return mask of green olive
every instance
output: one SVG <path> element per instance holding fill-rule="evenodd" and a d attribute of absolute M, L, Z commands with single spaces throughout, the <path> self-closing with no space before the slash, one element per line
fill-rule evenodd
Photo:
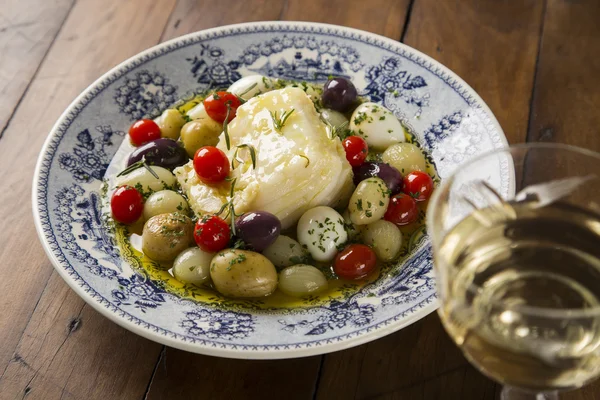
<path fill-rule="evenodd" d="M 161 133 L 161 137 L 176 140 L 179 138 L 181 129 L 185 122 L 184 118 L 178 110 L 172 109 L 167 109 L 157 118 L 155 120 L 160 129 Z"/>
<path fill-rule="evenodd" d="M 387 187 L 384 181 L 379 178 L 373 177 L 362 181 L 359 183 L 350 200 L 348 208 L 350 219 L 354 225 L 364 225 L 369 224 L 383 218 L 388 206 L 390 198 Z"/>
<path fill-rule="evenodd" d="M 218 253 L 212 260 L 210 270 L 211 278 L 216 289 L 222 294 L 230 297 L 243 298 L 261 297 L 269 295 L 277 288 L 278 278 L 276 270 L 273 264 L 263 255 L 255 252 L 235 249 L 228 249 Z"/>
<path fill-rule="evenodd" d="M 215 146 L 219 141 L 219 137 L 222 131 L 222 125 L 207 117 L 202 119 L 194 120 L 187 123 L 181 128 L 181 140 L 186 151 L 191 158 L 193 158 L 196 151 L 203 146 Z"/>

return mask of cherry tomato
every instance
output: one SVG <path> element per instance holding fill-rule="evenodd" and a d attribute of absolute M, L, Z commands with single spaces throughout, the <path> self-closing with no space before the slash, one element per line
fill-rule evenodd
<path fill-rule="evenodd" d="M 333 267 L 335 273 L 342 279 L 357 280 L 365 277 L 375 269 L 376 263 L 376 256 L 373 250 L 368 246 L 360 244 L 352 244 L 348 246 L 336 256 Z"/>
<path fill-rule="evenodd" d="M 217 148 L 212 146 L 204 146 L 196 151 L 193 161 L 194 169 L 201 180 L 205 183 L 217 183 L 223 181 L 228 175 L 230 171 L 229 161 L 224 152 Z"/>
<path fill-rule="evenodd" d="M 132 124 L 129 130 L 129 134 L 131 143 L 135 146 L 140 146 L 151 141 L 161 138 L 161 132 L 159 127 L 153 120 L 147 119 L 143 119 L 139 120 Z"/>
<path fill-rule="evenodd" d="M 415 199 L 415 201 L 419 202 L 427 200 L 431 196 L 433 189 L 433 181 L 431 177 L 426 173 L 419 171 L 413 171 L 404 177 L 403 180 L 404 183 L 403 192 L 409 195 Z"/>
<path fill-rule="evenodd" d="M 216 252 L 225 248 L 229 242 L 230 238 L 230 228 L 226 221 L 215 215 L 200 218 L 195 226 L 194 233 L 194 239 L 198 246 L 203 250 L 207 252 Z"/>
<path fill-rule="evenodd" d="M 136 189 L 130 186 L 120 186 L 113 194 L 111 198 L 111 209 L 112 215 L 115 221 L 125 224 L 130 224 L 136 222 L 142 214 L 143 210 L 143 197 Z"/>
<path fill-rule="evenodd" d="M 368 152 L 368 146 L 365 140 L 358 136 L 348 136 L 342 143 L 346 153 L 346 157 L 351 166 L 355 167 L 361 165 L 365 160 L 367 156 Z"/>
<path fill-rule="evenodd" d="M 415 199 L 407 194 L 401 193 L 391 197 L 387 210 L 384 216 L 384 219 L 400 226 L 406 225 L 416 221 L 418 217 L 419 213 Z"/>
<path fill-rule="evenodd" d="M 235 116 L 237 108 L 241 105 L 240 99 L 235 95 L 231 93 L 223 91 L 219 91 L 206 98 L 203 103 L 207 113 L 211 118 L 217 122 L 222 123 L 226 120 L 227 113 L 228 104 L 230 109 L 228 120 L 229 123 Z"/>

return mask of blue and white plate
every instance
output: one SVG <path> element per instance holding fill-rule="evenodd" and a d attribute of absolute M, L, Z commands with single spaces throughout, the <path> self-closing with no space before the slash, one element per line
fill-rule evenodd
<path fill-rule="evenodd" d="M 391 109 L 417 137 L 432 156 L 442 179 L 468 158 L 506 145 L 506 139 L 494 116 L 478 95 L 456 75 L 432 59 L 398 42 L 366 32 L 336 26 L 310 23 L 270 22 L 233 25 L 194 33 L 151 48 L 117 66 L 88 87 L 68 108 L 54 126 L 41 152 L 34 176 L 33 205 L 37 231 L 49 257 L 62 277 L 82 298 L 103 314 L 122 326 L 149 339 L 189 351 L 224 357 L 266 359 L 299 357 L 330 352 L 361 344 L 398 330 L 434 311 L 437 306 L 432 269 L 431 249 L 427 238 L 419 243 L 405 262 L 356 293 L 328 304 L 285 311 L 247 310 L 183 299 L 168 292 L 126 262 L 102 219 L 100 202 L 103 178 L 107 167 L 132 121 L 144 117 L 154 117 L 174 102 L 209 87 L 225 87 L 247 74 L 259 74 L 290 79 L 322 82 L 330 75 L 350 77 L 362 95 Z M 488 169 L 474 172 L 498 187 L 506 188 L 510 185 L 509 170 L 501 165 L 490 165 Z"/>

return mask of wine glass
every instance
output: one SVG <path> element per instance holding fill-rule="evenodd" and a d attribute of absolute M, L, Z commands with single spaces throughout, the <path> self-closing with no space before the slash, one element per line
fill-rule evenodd
<path fill-rule="evenodd" d="M 555 144 L 526 144 L 495 151 L 477 158 L 457 168 L 452 175 L 444 179 L 433 195 L 428 208 L 428 229 L 432 238 L 435 271 L 441 304 L 438 312 L 446 330 L 471 363 L 487 376 L 503 384 L 502 399 L 557 399 L 559 391 L 579 388 L 600 374 L 600 154 L 571 146 Z"/>

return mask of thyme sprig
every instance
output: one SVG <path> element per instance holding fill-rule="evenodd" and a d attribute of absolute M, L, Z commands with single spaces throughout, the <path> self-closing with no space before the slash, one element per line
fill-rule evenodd
<path fill-rule="evenodd" d="M 223 131 L 225 138 L 227 150 L 230 150 L 231 144 L 228 129 L 228 124 L 229 116 L 231 111 L 231 107 L 230 102 L 227 102 L 227 110 L 224 122 L 223 123 Z"/>
<path fill-rule="evenodd" d="M 236 214 L 234 206 L 233 201 L 235 186 L 238 178 L 234 178 L 231 182 L 229 201 L 223 204 L 219 211 L 214 215 L 220 216 L 226 209 L 227 213 L 223 218 L 224 220 L 230 217 L 230 227 L 232 235 L 235 236 L 236 234 L 235 222 L 235 218 L 243 214 Z"/>
<path fill-rule="evenodd" d="M 287 120 L 292 114 L 292 113 L 296 110 L 292 108 L 291 110 L 283 112 L 279 117 L 277 111 L 274 112 L 270 111 L 269 112 L 271 116 L 276 130 L 281 133 L 281 130 L 285 124 Z"/>
<path fill-rule="evenodd" d="M 244 95 L 251 91 L 253 89 L 257 86 L 257 84 L 256 82 L 254 83 L 248 87 L 248 88 L 238 95 L 236 96 L 239 98 Z M 244 101 L 245 103 L 245 100 Z"/>
<path fill-rule="evenodd" d="M 232 159 L 231 164 L 231 168 L 235 170 L 235 160 L 239 163 L 243 163 L 243 160 L 241 160 L 237 158 L 239 149 L 242 148 L 246 148 L 249 150 L 251 159 L 252 161 L 253 168 L 256 169 L 256 149 L 251 145 L 247 144 L 244 144 L 236 146 L 236 150 Z"/>
<path fill-rule="evenodd" d="M 160 178 L 155 171 L 151 169 L 151 168 L 147 163 L 143 157 L 142 160 L 136 162 L 132 164 L 118 174 L 117 177 L 118 177 L 129 174 L 131 172 L 142 167 L 147 169 L 156 179 L 160 179 Z"/>

